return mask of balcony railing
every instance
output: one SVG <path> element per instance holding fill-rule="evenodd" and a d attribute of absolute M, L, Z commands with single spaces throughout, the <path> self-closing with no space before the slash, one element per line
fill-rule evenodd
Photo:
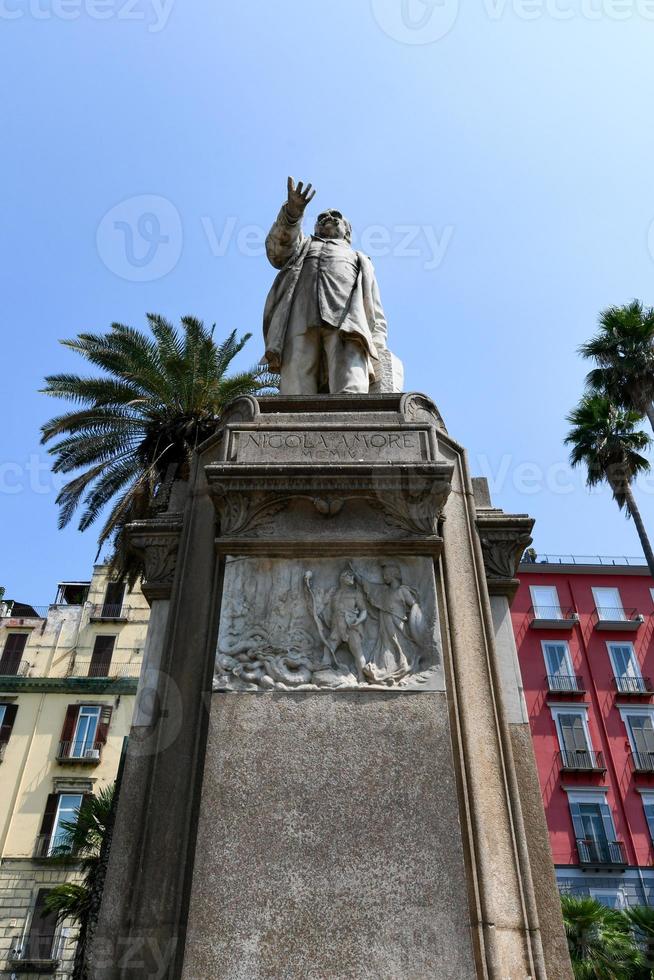
<path fill-rule="evenodd" d="M 121 604 L 108 604 L 104 603 L 91 606 L 90 615 L 90 620 L 109 621 L 127 620 L 128 616 L 129 608 Z"/>
<path fill-rule="evenodd" d="M 624 675 L 613 678 L 617 693 L 624 695 L 650 695 L 654 693 L 651 681 L 649 677 L 628 676 Z"/>
<path fill-rule="evenodd" d="M 90 743 L 81 741 L 61 741 L 58 746 L 56 758 L 60 763 L 70 763 L 92 765 L 97 765 L 101 760 L 103 747 L 103 743 L 99 742 Z"/>
<path fill-rule="evenodd" d="M 67 676 L 72 677 L 115 678 L 138 678 L 140 674 L 141 666 L 140 662 L 131 661 L 127 662 L 123 661 L 113 661 L 109 664 L 97 663 L 94 664 L 87 660 L 83 661 L 77 660 L 69 670 Z"/>
<path fill-rule="evenodd" d="M 558 693 L 581 694 L 585 692 L 582 677 L 572 674 L 547 674 L 547 685 L 549 693 Z"/>
<path fill-rule="evenodd" d="M 637 609 L 625 609 L 622 607 L 612 607 L 601 606 L 596 607 L 592 615 L 592 620 L 596 629 L 601 630 L 634 631 L 638 629 L 644 621 L 644 617 L 639 613 Z"/>
<path fill-rule="evenodd" d="M 585 750 L 561 750 L 558 754 L 559 766 L 561 770 L 583 772 L 595 772 L 599 773 L 607 771 L 604 763 L 603 754 L 589 749 Z"/>
<path fill-rule="evenodd" d="M 576 844 L 580 865 L 624 867 L 627 863 L 624 845 L 621 841 L 598 840 L 592 839 L 577 839 Z"/>
<path fill-rule="evenodd" d="M 0 660 L 0 677 L 20 676 L 22 677 L 27 676 L 31 665 L 28 661 L 22 661 L 13 664 L 9 663 L 2 664 Z"/>
<path fill-rule="evenodd" d="M 62 844 L 58 844 L 54 841 L 51 834 L 46 834 L 37 836 L 33 854 L 34 858 L 59 857 L 64 857 L 68 855 L 75 857 L 77 852 L 66 848 Z"/>
<path fill-rule="evenodd" d="M 528 613 L 530 626 L 537 629 L 554 629 L 567 630 L 572 629 L 574 625 L 578 623 L 578 616 L 574 609 L 570 607 L 532 605 Z"/>
<path fill-rule="evenodd" d="M 633 750 L 630 754 L 631 761 L 634 772 L 639 773 L 647 773 L 654 774 L 654 752 L 635 752 Z"/>

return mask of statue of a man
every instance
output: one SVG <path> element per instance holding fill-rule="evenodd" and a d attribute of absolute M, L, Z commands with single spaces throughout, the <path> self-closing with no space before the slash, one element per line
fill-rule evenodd
<path fill-rule="evenodd" d="M 313 236 L 304 236 L 301 226 L 304 210 L 315 194 L 310 183 L 305 187 L 288 177 L 288 197 L 266 239 L 266 253 L 271 264 L 280 271 L 268 295 L 264 313 L 265 358 L 271 370 L 281 373 L 280 390 L 282 395 L 311 395 L 323 390 L 332 393 L 367 393 L 378 372 L 378 352 L 386 346 L 387 327 L 372 262 L 366 255 L 351 248 L 351 225 L 338 210 L 329 209 L 318 215 Z"/>

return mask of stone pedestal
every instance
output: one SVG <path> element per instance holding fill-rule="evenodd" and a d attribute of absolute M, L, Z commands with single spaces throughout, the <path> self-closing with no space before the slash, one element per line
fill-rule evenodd
<path fill-rule="evenodd" d="M 549 862 L 532 756 L 514 762 L 513 749 L 525 743 L 519 679 L 506 636 L 506 615 L 516 563 L 533 523 L 526 515 L 505 515 L 474 496 L 464 452 L 447 434 L 438 410 L 423 394 L 240 399 L 227 411 L 220 430 L 198 453 L 183 517 L 160 521 L 150 542 L 144 525 L 133 528 L 135 544 L 147 553 L 180 526 L 176 568 L 161 571 L 170 588 L 158 587 L 154 560 L 150 594 L 166 605 L 165 636 L 152 656 L 158 712 L 141 712 L 114 835 L 124 845 L 112 856 L 93 958 L 93 977 L 227 978 L 442 980 L 569 978 L 553 876 L 532 874 L 532 863 Z M 506 608 L 492 608 L 487 581 L 505 597 Z"/>

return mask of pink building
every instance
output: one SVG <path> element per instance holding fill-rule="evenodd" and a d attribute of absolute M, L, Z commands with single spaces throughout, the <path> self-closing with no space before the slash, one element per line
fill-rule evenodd
<path fill-rule="evenodd" d="M 654 903 L 654 582 L 641 559 L 537 555 L 534 561 L 520 564 L 520 585 L 511 610 L 526 700 L 557 878 L 562 889 L 591 895 L 612 906 Z"/>

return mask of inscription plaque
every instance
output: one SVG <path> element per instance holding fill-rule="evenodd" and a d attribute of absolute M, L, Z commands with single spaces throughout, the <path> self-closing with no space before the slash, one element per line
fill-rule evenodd
<path fill-rule="evenodd" d="M 428 432 L 417 428 L 409 430 L 359 429 L 272 429 L 268 430 L 233 428 L 231 432 L 229 459 L 239 463 L 267 462 L 408 462 L 425 461 L 430 459 Z"/>

